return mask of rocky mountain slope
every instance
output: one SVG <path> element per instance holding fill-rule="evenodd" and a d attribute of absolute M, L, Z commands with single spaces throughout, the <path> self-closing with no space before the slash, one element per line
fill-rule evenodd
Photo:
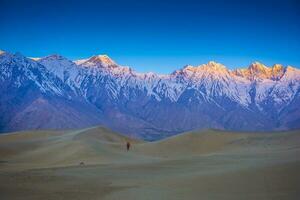
<path fill-rule="evenodd" d="M 256 62 L 244 69 L 229 70 L 221 64 L 212 62 L 198 66 L 186 66 L 168 75 L 163 75 L 152 73 L 138 73 L 128 67 L 118 65 L 106 55 L 98 55 L 84 60 L 72 61 L 59 55 L 53 55 L 42 58 L 29 59 L 19 54 L 1 52 L 0 59 L 0 128 L 1 132 L 28 129 L 54 129 L 86 127 L 97 124 L 102 124 L 125 134 L 149 140 L 155 140 L 189 130 L 212 128 L 241 131 L 264 131 L 287 130 L 300 128 L 300 70 L 290 66 L 286 67 L 277 64 L 272 67 L 268 67 L 260 63 Z"/>

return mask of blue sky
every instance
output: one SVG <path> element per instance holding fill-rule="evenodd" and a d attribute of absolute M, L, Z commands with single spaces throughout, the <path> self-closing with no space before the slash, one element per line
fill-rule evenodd
<path fill-rule="evenodd" d="M 300 3 L 295 0 L 252 1 L 222 0 L 199 1 L 191 0 L 178 1 L 174 0 L 156 1 L 131 0 L 123 1 L 112 0 L 102 1 L 92 1 L 86 0 L 82 1 L 58 0 L 47 1 L 37 0 L 0 0 L 0 49 L 12 52 L 20 52 L 27 56 L 41 57 L 51 54 L 60 54 L 71 59 L 77 59 L 89 57 L 98 54 L 107 54 L 119 64 L 128 65 L 141 72 L 152 71 L 162 73 L 169 73 L 187 64 L 197 65 L 213 60 L 220 62 L 231 68 L 245 66 L 254 61 L 259 61 L 269 65 L 276 63 L 300 67 Z"/>

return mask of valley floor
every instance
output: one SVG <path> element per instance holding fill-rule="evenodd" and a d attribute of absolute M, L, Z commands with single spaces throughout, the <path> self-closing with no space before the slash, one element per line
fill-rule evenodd
<path fill-rule="evenodd" d="M 92 199 L 116 200 L 171 199 L 197 199 L 206 200 L 222 199 L 227 200 L 268 199 L 273 200 L 300 199 L 300 133 L 296 132 L 269 134 L 245 134 L 211 131 L 200 133 L 188 133 L 170 138 L 157 142 L 148 143 L 124 137 L 103 128 L 92 128 L 78 131 L 56 132 L 34 132 L 0 135 L 0 199 Z M 132 148 L 128 153 L 125 148 L 126 141 L 131 141 Z"/>

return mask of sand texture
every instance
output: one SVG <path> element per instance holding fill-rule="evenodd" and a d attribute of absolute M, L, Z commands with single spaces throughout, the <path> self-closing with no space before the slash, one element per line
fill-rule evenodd
<path fill-rule="evenodd" d="M 86 129 L 69 131 L 31 131 L 0 135 L 0 200 L 7 200 L 21 199 L 40 200 L 78 199 L 89 200 L 170 200 L 192 199 L 211 200 L 217 199 L 232 200 L 271 200 L 300 199 L 300 132 L 296 131 L 269 134 L 249 133 L 235 133 L 212 130 L 200 132 L 190 132 L 155 142 L 146 142 L 128 138 L 102 127 L 95 127 Z M 128 140 L 131 144 L 131 149 L 127 152 L 125 144 Z"/>

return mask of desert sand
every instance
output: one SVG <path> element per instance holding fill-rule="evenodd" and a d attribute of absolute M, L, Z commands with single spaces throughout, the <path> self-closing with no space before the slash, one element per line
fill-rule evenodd
<path fill-rule="evenodd" d="M 300 132 L 297 131 L 267 134 L 257 133 L 235 133 L 213 130 L 186 133 L 156 142 L 146 142 L 128 138 L 102 127 L 96 127 L 80 130 L 58 131 L 36 131 L 20 132 L 0 135 L 0 200 L 28 199 L 32 200 L 39 199 L 48 200 L 71 199 L 136 200 L 168 199 L 172 200 L 181 199 L 193 199 L 210 200 L 219 199 L 232 200 L 237 199 L 241 200 L 266 199 L 274 200 L 295 199 L 300 199 Z M 125 145 L 128 140 L 131 144 L 131 150 L 127 152 Z"/>

